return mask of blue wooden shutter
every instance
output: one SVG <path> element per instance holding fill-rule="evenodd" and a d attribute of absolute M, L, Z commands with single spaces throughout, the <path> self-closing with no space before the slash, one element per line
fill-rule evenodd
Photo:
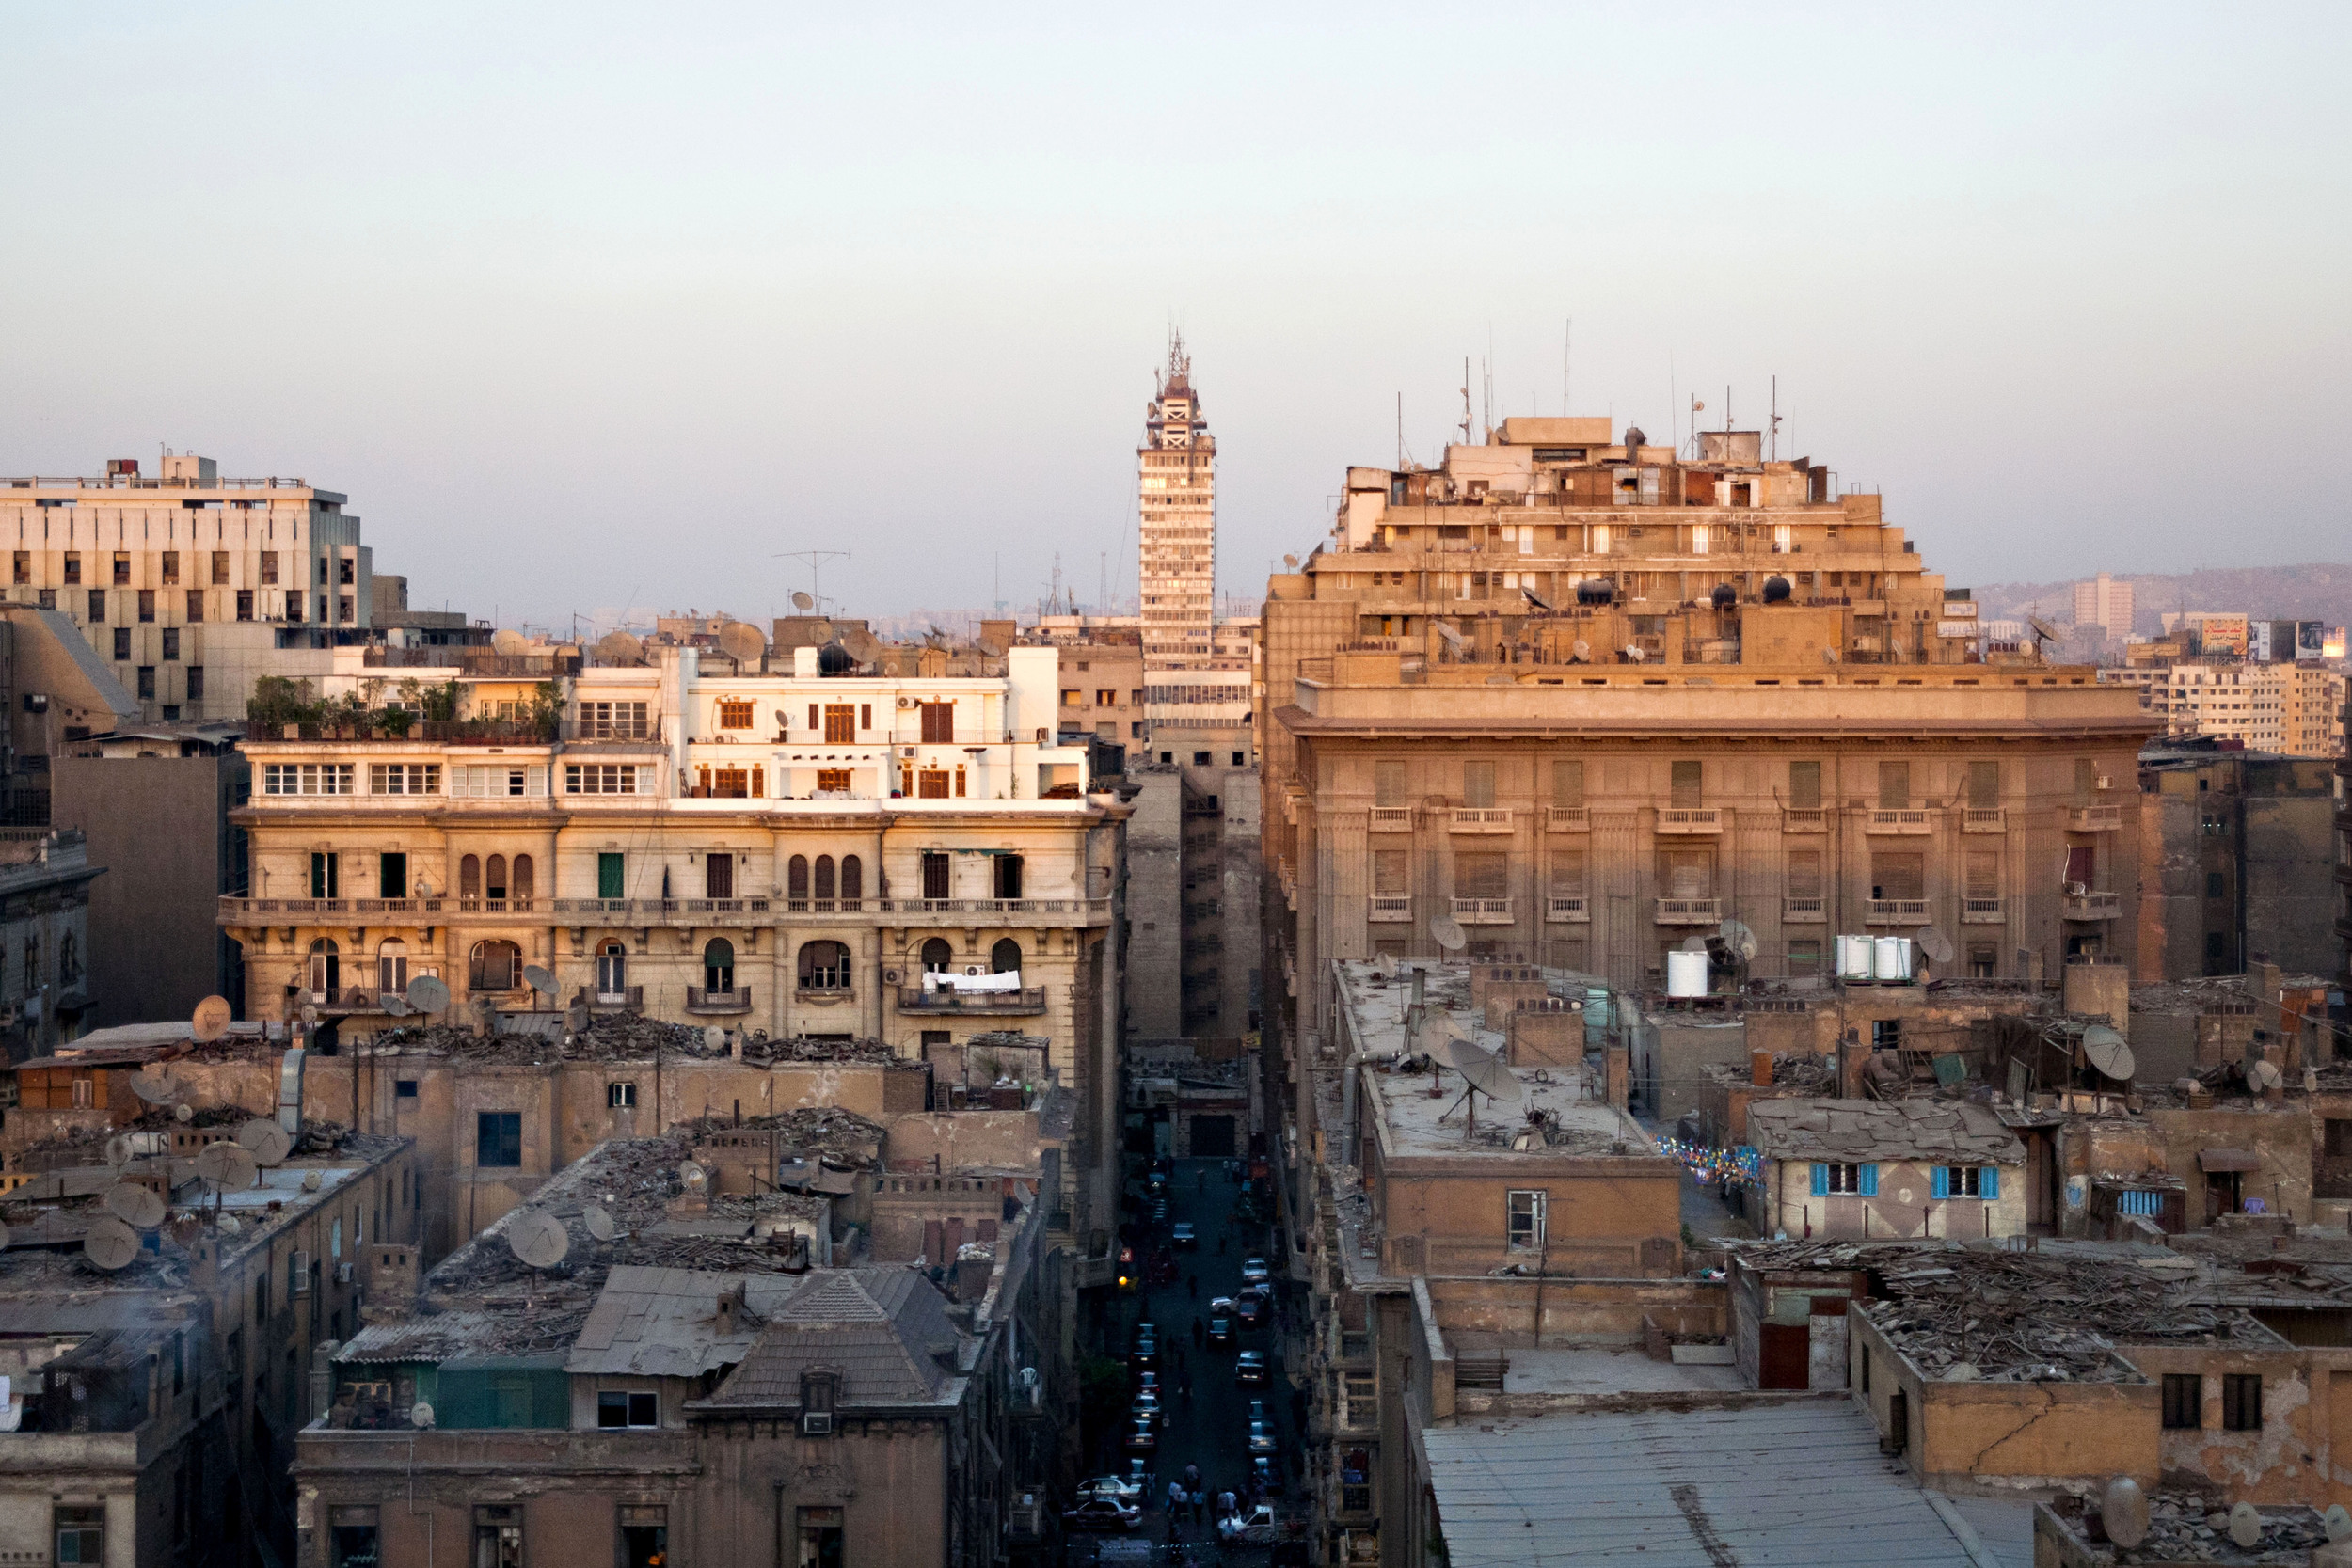
<path fill-rule="evenodd" d="M 1811 1168 L 1811 1196 L 1828 1196 L 1829 1188 L 1828 1166 L 1824 1164 L 1812 1164 Z"/>
<path fill-rule="evenodd" d="M 1999 1180 L 1997 1167 L 1988 1165 L 1980 1170 L 1980 1197 L 1989 1201 L 1997 1199 L 1999 1196 Z"/>
<path fill-rule="evenodd" d="M 1860 1194 L 1866 1196 L 1877 1196 L 1879 1189 L 1879 1165 L 1875 1164 L 1864 1164 L 1859 1167 L 1860 1175 Z"/>
<path fill-rule="evenodd" d="M 1937 1166 L 1932 1168 L 1931 1182 L 1931 1197 L 1938 1199 L 1946 1199 L 1950 1196 L 1950 1167 Z"/>

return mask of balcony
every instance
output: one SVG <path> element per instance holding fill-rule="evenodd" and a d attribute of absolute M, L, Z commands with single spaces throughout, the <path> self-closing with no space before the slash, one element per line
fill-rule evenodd
<path fill-rule="evenodd" d="M 771 927 L 786 924 L 873 924 L 915 925 L 969 925 L 971 915 L 1022 917 L 995 924 L 1029 924 L 1040 914 L 1089 923 L 1109 918 L 1110 899 L 867 898 L 825 899 L 753 897 L 709 899 L 481 899 L 438 896 L 401 899 L 219 898 L 215 923 L 226 927 L 279 925 L 437 925 L 512 924 L 518 915 L 539 925 L 688 927 Z"/>
<path fill-rule="evenodd" d="M 1806 897 L 1791 897 L 1784 899 L 1783 924 L 1826 924 L 1826 900 L 1820 896 Z"/>
<path fill-rule="evenodd" d="M 1589 807 L 1556 807 L 1547 808 L 1546 820 L 1547 831 L 1553 832 L 1589 832 Z"/>
<path fill-rule="evenodd" d="M 596 1010 L 642 1010 L 644 1003 L 644 986 L 630 985 L 616 990 L 592 992 L 585 987 L 577 989 L 571 1004 L 576 1006 L 586 1006 Z"/>
<path fill-rule="evenodd" d="M 1872 926 L 1899 927 L 1919 927 L 1928 925 L 1931 920 L 1929 902 L 1924 899 L 1872 899 L 1867 901 L 1867 924 Z"/>
<path fill-rule="evenodd" d="M 700 1016 L 723 1016 L 747 1014 L 753 1009 L 752 993 L 748 987 L 726 990 L 712 990 L 691 986 L 686 989 L 686 1012 Z"/>
<path fill-rule="evenodd" d="M 1414 809 L 1410 807 L 1376 807 L 1370 808 L 1368 829 L 1375 832 L 1409 832 L 1413 831 Z"/>
<path fill-rule="evenodd" d="M 1828 832 L 1830 813 L 1824 808 L 1792 808 L 1783 809 L 1784 832 L 1790 833 L 1820 833 Z"/>
<path fill-rule="evenodd" d="M 2063 919 L 2076 921 L 2105 921 L 2119 918 L 2121 911 L 2121 895 L 2115 892 L 2088 891 L 2064 895 L 2062 906 Z"/>
<path fill-rule="evenodd" d="M 902 1013 L 958 1015 L 1018 1016 L 1041 1014 L 1046 1011 L 1046 994 L 1043 987 L 1002 991 L 967 991 L 953 988 L 926 990 L 919 987 L 899 987 L 898 992 L 898 1009 Z"/>
<path fill-rule="evenodd" d="M 564 721 L 560 727 L 560 735 L 568 749 L 586 749 L 607 747 L 617 750 L 666 749 L 660 720 L 656 717 L 644 721 L 580 720 Z"/>
<path fill-rule="evenodd" d="M 1586 898 L 1581 895 L 1573 896 L 1551 896 L 1546 900 L 1546 919 L 1548 923 L 1590 923 L 1590 913 Z"/>
<path fill-rule="evenodd" d="M 2067 831 L 2084 832 L 2114 832 L 2121 829 L 2122 808 L 2119 805 L 2070 806 L 2068 813 Z"/>
<path fill-rule="evenodd" d="M 1720 835 L 1723 830 L 1723 811 L 1719 808 L 1661 808 L 1657 813 L 1656 832 L 1661 835 Z"/>
<path fill-rule="evenodd" d="M 1867 815 L 1865 825 L 1865 833 L 1876 835 L 1931 835 L 1934 827 L 1933 813 L 1924 809 L 1873 809 Z"/>
<path fill-rule="evenodd" d="M 1969 897 L 1963 900 L 1961 919 L 1963 924 L 2003 924 L 2005 919 L 2004 900 L 1998 897 Z"/>
<path fill-rule="evenodd" d="M 2006 831 L 2006 808 L 1966 807 L 1961 812 L 1961 831 L 1964 833 L 2000 833 Z"/>
<path fill-rule="evenodd" d="M 1509 898 L 1471 897 L 1457 896 L 1451 899 L 1451 911 L 1456 922 L 1465 925 L 1508 925 L 1513 923 L 1513 900 Z"/>
<path fill-rule="evenodd" d="M 1661 897 L 1657 900 L 1656 923 L 1661 925 L 1717 925 L 1723 918 L 1723 900 L 1716 898 L 1682 898 Z"/>
<path fill-rule="evenodd" d="M 393 745 L 415 747 L 427 745 L 545 746 L 555 741 L 557 725 L 503 720 L 480 719 L 458 721 L 413 721 L 397 728 L 371 722 L 282 723 L 247 720 L 245 739 L 249 743 L 299 742 Z"/>
<path fill-rule="evenodd" d="M 1409 895 L 1375 895 L 1371 897 L 1367 920 L 1373 923 L 1409 923 L 1411 918 L 1411 899 Z"/>
<path fill-rule="evenodd" d="M 1509 834 L 1513 830 L 1513 813 L 1510 809 L 1493 808 L 1455 808 L 1451 811 L 1450 832 L 1468 834 Z"/>

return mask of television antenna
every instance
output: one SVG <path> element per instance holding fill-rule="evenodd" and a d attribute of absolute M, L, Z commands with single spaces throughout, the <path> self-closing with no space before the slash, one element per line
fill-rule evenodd
<path fill-rule="evenodd" d="M 812 594 L 808 602 L 804 603 L 797 591 L 792 598 L 796 607 L 804 610 L 819 608 L 825 600 L 821 593 L 821 568 L 827 561 L 850 559 L 852 552 L 848 550 L 811 549 L 800 551 L 776 552 L 773 558 L 797 560 L 807 563 L 812 575 Z"/>

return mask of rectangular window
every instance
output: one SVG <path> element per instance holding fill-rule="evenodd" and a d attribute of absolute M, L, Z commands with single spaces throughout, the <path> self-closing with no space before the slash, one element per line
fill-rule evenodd
<path fill-rule="evenodd" d="M 395 1098 L 402 1100 L 415 1100 L 419 1098 L 419 1080 L 395 1080 Z"/>
<path fill-rule="evenodd" d="M 201 623 L 205 618 L 205 595 L 202 590 L 191 589 L 186 592 L 184 596 L 183 620 L 190 624 Z"/>
<path fill-rule="evenodd" d="M 1469 898 L 1503 898 L 1508 896 L 1508 872 L 1510 857 L 1502 852 L 1462 852 L 1454 857 L 1454 896 Z"/>
<path fill-rule="evenodd" d="M 63 562 L 63 581 L 69 585 L 78 585 L 83 581 L 81 556 L 77 553 L 70 552 L 65 555 Z"/>
<path fill-rule="evenodd" d="M 1714 860 L 1713 851 L 1704 848 L 1671 848 L 1658 850 L 1656 860 L 1657 882 L 1661 896 L 1680 899 L 1706 899 L 1714 897 L 1712 877 Z"/>
<path fill-rule="evenodd" d="M 1821 805 L 1822 764 L 1817 760 L 1796 760 L 1789 763 L 1788 805 L 1791 808 L 1807 810 L 1820 809 Z"/>
<path fill-rule="evenodd" d="M 1969 807 L 1990 809 L 1998 806 L 2000 800 L 2000 765 L 1998 761 L 1972 761 L 1968 764 L 1967 789 Z"/>
<path fill-rule="evenodd" d="M 1063 689 L 1061 692 L 1061 706 L 1075 707 L 1081 705 L 1083 693 L 1079 689 Z"/>
<path fill-rule="evenodd" d="M 1967 974 L 1974 978 L 1995 978 L 1998 973 L 1998 944 L 1991 942 L 1974 942 L 1969 944 L 1967 952 Z"/>
<path fill-rule="evenodd" d="M 38 605 L 41 610 L 54 610 L 57 608 L 56 589 L 52 588 L 43 588 L 37 591 Z"/>
<path fill-rule="evenodd" d="M 279 553 L 273 551 L 263 551 L 259 556 L 259 583 L 263 586 L 274 586 L 279 583 Z"/>
<path fill-rule="evenodd" d="M 2201 1427 L 2201 1376 L 2198 1374 L 2167 1373 L 2162 1377 L 2162 1427 L 2169 1430 L 2194 1430 Z"/>
<path fill-rule="evenodd" d="M 338 558 L 338 584 L 345 586 L 356 586 L 356 558 L 347 556 Z"/>
<path fill-rule="evenodd" d="M 160 554 L 161 583 L 167 586 L 177 586 L 180 582 L 180 556 L 178 551 L 165 551 Z"/>
<path fill-rule="evenodd" d="M 298 624 L 305 620 L 305 597 L 299 591 L 288 591 L 284 596 L 284 618 L 288 623 Z"/>
<path fill-rule="evenodd" d="M 1968 851 L 1964 864 L 1964 897 L 1972 899 L 1994 899 L 1999 897 L 1999 856 L 1996 850 L 1975 849 Z"/>
<path fill-rule="evenodd" d="M 1701 807 L 1703 800 L 1703 764 L 1697 760 L 1676 760 L 1671 763 L 1671 792 L 1670 806 L 1674 809 L 1695 809 Z"/>
<path fill-rule="evenodd" d="M 112 562 L 112 582 L 115 587 L 129 587 L 132 581 L 131 560 L 129 552 L 115 552 Z"/>
<path fill-rule="evenodd" d="M 1579 808 L 1585 804 L 1585 768 L 1582 759 L 1554 759 L 1551 769 L 1552 806 L 1562 808 Z"/>
<path fill-rule="evenodd" d="M 484 1167 L 519 1167 L 522 1162 L 521 1149 L 520 1115 L 516 1112 L 479 1112 L 477 1116 L 477 1165 Z"/>
<path fill-rule="evenodd" d="M 240 622 L 251 622 L 254 617 L 254 594 L 250 590 L 238 592 L 235 596 L 235 619 Z"/>
<path fill-rule="evenodd" d="M 923 703 L 920 707 L 921 739 L 927 743 L 950 744 L 955 740 L 953 703 Z"/>
<path fill-rule="evenodd" d="M 340 857 L 335 851 L 312 851 L 310 857 L 310 897 L 316 899 L 334 899 L 340 897 Z"/>
<path fill-rule="evenodd" d="M 1463 763 L 1463 786 L 1462 802 L 1465 807 L 1482 809 L 1493 808 L 1496 800 L 1497 766 L 1493 761 L 1473 761 Z"/>
<path fill-rule="evenodd" d="M 857 736 L 854 705 L 827 705 L 824 711 L 824 739 L 827 744 L 853 744 Z"/>
<path fill-rule="evenodd" d="M 641 772 L 649 775 L 652 769 L 629 764 L 565 764 L 565 793 L 572 795 L 630 795 L 649 792 L 642 787 Z"/>
<path fill-rule="evenodd" d="M 1379 896 L 1402 896 L 1410 894 L 1408 851 L 1398 849 L 1377 849 L 1373 852 L 1373 893 Z"/>
<path fill-rule="evenodd" d="M 753 727 L 754 716 L 754 705 L 750 700 L 723 699 L 718 705 L 718 727 L 723 730 L 747 730 Z"/>
<path fill-rule="evenodd" d="M 1375 763 L 1375 805 L 1393 809 L 1408 805 L 1407 794 L 1406 764 L 1401 760 L 1381 760 Z"/>
<path fill-rule="evenodd" d="M 1872 898 L 1882 900 L 1917 900 L 1925 898 L 1925 857 L 1920 852 L 1874 852 L 1871 856 Z"/>
<path fill-rule="evenodd" d="M 264 764 L 262 793 L 266 796 L 349 795 L 353 793 L 354 764 L 284 763 Z"/>
<path fill-rule="evenodd" d="M 216 550 L 211 554 L 211 583 L 215 586 L 228 586 L 230 579 L 230 551 Z"/>
<path fill-rule="evenodd" d="M 2261 1430 L 2263 1425 L 2262 1402 L 2262 1377 L 2258 1374 L 2225 1374 L 2222 1378 L 2223 1428 L 2228 1431 L 2249 1432 Z"/>
<path fill-rule="evenodd" d="M 94 589 L 87 592 L 87 621 L 94 625 L 103 625 L 107 618 L 107 594 L 104 589 Z"/>
<path fill-rule="evenodd" d="M 1969 1198 L 1996 1199 L 1998 1196 L 1998 1173 L 1996 1167 L 1933 1167 L 1931 1196 L 1935 1198 Z"/>
<path fill-rule="evenodd" d="M 597 898 L 610 900 L 625 898 L 624 854 L 618 851 L 605 851 L 598 854 L 597 870 Z"/>
<path fill-rule="evenodd" d="M 1788 871 L 1788 896 L 1794 899 L 1820 899 L 1822 895 L 1822 852 L 1815 849 L 1789 850 Z"/>
<path fill-rule="evenodd" d="M 127 627 L 115 628 L 113 639 L 113 657 L 118 661 L 127 661 L 132 657 L 131 632 Z"/>
<path fill-rule="evenodd" d="M 835 1506 L 796 1508 L 798 1552 L 794 1568 L 846 1568 L 844 1520 L 844 1509 Z"/>
<path fill-rule="evenodd" d="M 375 795 L 415 796 L 438 795 L 441 791 L 440 765 L 436 763 L 371 764 L 369 794 Z"/>
<path fill-rule="evenodd" d="M 916 771 L 917 798 L 926 799 L 950 799 L 949 775 L 945 769 L 925 768 Z"/>
<path fill-rule="evenodd" d="M 152 666 L 139 666 L 136 672 L 136 695 L 143 700 L 153 699 L 156 695 L 156 668 Z"/>
<path fill-rule="evenodd" d="M 928 900 L 945 899 L 950 896 L 950 857 L 943 852 L 924 852 L 921 856 L 922 896 Z"/>
<path fill-rule="evenodd" d="M 519 798 L 540 794 L 545 784 L 544 766 L 502 764 L 497 765 L 453 767 L 450 771 L 450 794 L 456 797 L 474 798 Z"/>
<path fill-rule="evenodd" d="M 1024 858 L 1017 855 L 1000 855 L 992 857 L 993 869 L 993 895 L 1000 899 L 1019 899 L 1024 897 Z"/>
<path fill-rule="evenodd" d="M 658 1396 L 652 1393 L 604 1390 L 597 1394 L 597 1425 L 601 1429 L 654 1428 L 659 1426 Z"/>
<path fill-rule="evenodd" d="M 1511 1247 L 1540 1248 L 1545 1242 L 1548 1193 L 1543 1190 L 1511 1190 L 1506 1193 L 1506 1242 Z"/>
<path fill-rule="evenodd" d="M 97 1565 L 105 1563 L 104 1507 L 101 1506 L 76 1506 L 56 1505 L 53 1509 L 55 1551 L 54 1561 L 57 1564 Z"/>
<path fill-rule="evenodd" d="M 13 582 L 18 585 L 29 585 L 31 581 L 31 551 L 15 551 L 13 561 Z"/>
<path fill-rule="evenodd" d="M 1821 944 L 1818 938 L 1790 939 L 1788 945 L 1788 958 L 1789 972 L 1792 976 L 1813 975 L 1820 973 L 1821 961 Z"/>
<path fill-rule="evenodd" d="M 637 1085 L 633 1081 L 615 1081 L 608 1084 L 608 1108 L 634 1108 L 637 1103 Z"/>
<path fill-rule="evenodd" d="M 650 727 L 647 703 L 640 701 L 584 701 L 580 704 L 579 734 L 580 739 L 641 739 L 649 737 Z"/>
<path fill-rule="evenodd" d="M 479 1505 L 474 1508 L 474 1544 L 470 1568 L 524 1568 L 522 1508 L 513 1505 Z M 521 1425 L 521 1419 L 511 1421 L 496 1420 L 495 1425 Z"/>
<path fill-rule="evenodd" d="M 748 799 L 752 796 L 750 769 L 742 768 L 721 767 L 713 769 L 713 781 L 710 792 L 711 798 L 727 799 Z"/>
<path fill-rule="evenodd" d="M 1883 761 L 1878 764 L 1878 807 L 1883 810 L 1896 810 L 1909 808 L 1911 800 L 1910 764 L 1903 761 Z"/>
<path fill-rule="evenodd" d="M 2074 762 L 2074 803 L 2086 806 L 2093 803 L 2096 784 L 2095 764 L 2090 758 L 2078 758 Z"/>
<path fill-rule="evenodd" d="M 328 1514 L 329 1552 L 327 1568 L 381 1568 L 379 1512 L 375 1506 L 331 1506 Z"/>
<path fill-rule="evenodd" d="M 404 852 L 384 852 L 379 854 L 378 896 L 388 899 L 402 899 L 408 897 L 407 857 Z"/>

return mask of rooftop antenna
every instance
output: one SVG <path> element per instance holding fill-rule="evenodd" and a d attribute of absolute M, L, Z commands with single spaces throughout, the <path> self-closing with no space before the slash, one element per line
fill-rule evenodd
<path fill-rule="evenodd" d="M 1777 377 L 1775 373 L 1772 378 L 1772 410 L 1770 420 L 1770 457 L 1776 461 L 1777 448 L 1777 436 L 1781 419 L 1777 412 Z"/>
<path fill-rule="evenodd" d="M 1396 416 L 1397 467 L 1400 471 L 1407 467 L 1407 459 L 1402 411 L 1402 396 L 1400 388 L 1396 396 Z"/>
<path fill-rule="evenodd" d="M 830 559 L 850 559 L 853 552 L 847 550 L 812 549 L 800 551 L 776 552 L 772 558 L 795 559 L 808 562 L 812 575 L 812 589 L 819 605 L 823 603 L 820 576 L 822 564 Z"/>
<path fill-rule="evenodd" d="M 1724 430 L 1727 434 L 1731 429 L 1732 415 L 1731 388 L 1726 385 L 1724 412 Z"/>
<path fill-rule="evenodd" d="M 1470 359 L 1466 356 L 1461 394 L 1464 401 L 1464 412 L 1460 425 L 1463 445 L 1470 445 L 1472 418 L 1470 392 Z"/>

